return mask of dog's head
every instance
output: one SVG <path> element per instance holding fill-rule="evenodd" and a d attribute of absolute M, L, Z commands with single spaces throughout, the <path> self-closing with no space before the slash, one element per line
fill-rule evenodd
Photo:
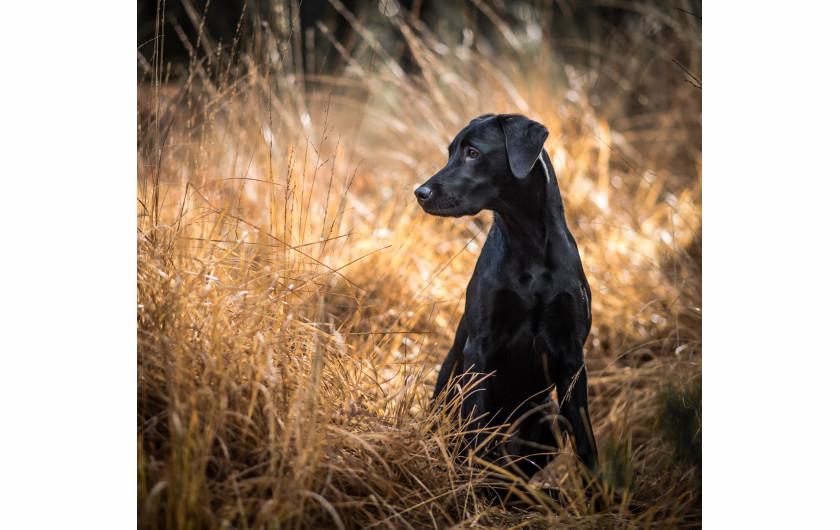
<path fill-rule="evenodd" d="M 540 175 L 544 175 L 546 161 L 538 164 L 544 143 L 549 133 L 545 126 L 520 115 L 504 114 L 500 115 L 488 114 L 474 119 L 457 134 L 449 146 L 449 159 L 446 166 L 415 190 L 416 199 L 426 212 L 434 215 L 455 217 L 475 214 L 484 209 L 496 209 L 505 188 L 527 180 L 537 164 Z"/>

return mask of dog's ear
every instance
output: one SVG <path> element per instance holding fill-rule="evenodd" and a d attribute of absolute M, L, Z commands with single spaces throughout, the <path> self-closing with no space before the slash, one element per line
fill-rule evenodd
<path fill-rule="evenodd" d="M 524 179 L 530 172 L 541 153 L 545 141 L 549 135 L 547 128 L 539 123 L 519 115 L 514 115 L 502 119 L 501 123 L 505 138 L 505 143 L 510 167 L 512 172 L 517 179 Z"/>

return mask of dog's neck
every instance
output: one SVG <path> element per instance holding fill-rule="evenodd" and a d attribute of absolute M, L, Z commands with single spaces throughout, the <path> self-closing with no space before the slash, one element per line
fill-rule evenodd
<path fill-rule="evenodd" d="M 542 219 L 535 217 L 524 218 L 520 215 L 507 215 L 501 212 L 496 212 L 494 216 L 494 225 L 503 235 L 505 246 L 510 254 L 510 258 L 516 260 L 520 257 L 527 257 L 529 261 L 543 262 L 548 252 L 546 247 L 547 237 L 547 228 Z"/>
<path fill-rule="evenodd" d="M 503 235 L 507 246 L 514 260 L 518 256 L 527 256 L 531 260 L 547 260 L 553 241 L 563 236 L 557 232 L 559 226 L 561 232 L 567 230 L 564 209 L 556 178 L 550 160 L 546 163 L 542 157 L 548 156 L 543 152 L 535 164 L 526 180 L 517 193 L 510 194 L 504 205 L 494 210 L 494 222 Z"/>

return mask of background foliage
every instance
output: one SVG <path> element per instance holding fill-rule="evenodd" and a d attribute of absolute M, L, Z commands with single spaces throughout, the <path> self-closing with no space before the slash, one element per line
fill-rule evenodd
<path fill-rule="evenodd" d="M 138 525 L 144 528 L 309 527 L 700 527 L 701 444 L 701 12 L 697 4 L 537 2 L 373 3 L 357 6 L 331 0 L 290 6 L 281 2 L 245 2 L 232 18 L 219 15 L 233 30 L 212 29 L 214 3 L 139 4 L 138 80 L 137 385 Z M 451 413 L 431 413 L 431 389 L 463 308 L 464 290 L 492 218 L 489 213 L 454 220 L 429 217 L 415 204 L 413 189 L 445 164 L 447 142 L 471 117 L 488 112 L 520 112 L 545 124 L 567 212 L 593 292 L 593 328 L 586 348 L 592 418 L 602 457 L 593 499 L 567 447 L 545 474 L 527 484 L 517 481 L 506 505 L 490 504 L 481 487 L 504 480 L 496 470 L 452 459 L 455 420 Z M 156 27 L 151 40 L 142 39 L 146 11 Z"/>

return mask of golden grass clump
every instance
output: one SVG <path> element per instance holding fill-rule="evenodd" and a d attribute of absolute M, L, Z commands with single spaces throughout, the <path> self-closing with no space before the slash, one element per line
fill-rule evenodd
<path fill-rule="evenodd" d="M 701 220 L 700 37 L 698 21 L 687 1 L 680 11 L 640 5 L 598 40 L 581 29 L 579 16 L 558 27 L 576 4 L 526 3 L 509 13 L 477 0 L 463 8 L 490 21 L 495 33 L 483 35 L 477 25 L 457 36 L 441 36 L 405 13 L 361 19 L 333 0 L 330 5 L 352 20 L 358 37 L 339 73 L 314 75 L 289 57 L 297 52 L 292 12 L 280 30 L 238 35 L 230 50 L 193 54 L 181 73 L 156 54 L 138 81 L 137 383 L 138 525 L 143 528 L 219 528 L 700 527 Z M 454 409 L 438 410 L 430 400 L 438 366 L 452 342 L 467 283 L 492 218 L 487 211 L 473 218 L 439 219 L 424 214 L 414 200 L 412 190 L 444 164 L 447 142 L 471 117 L 488 112 L 520 112 L 547 125 L 551 133 L 546 146 L 557 170 L 569 224 L 578 243 L 593 293 L 593 327 L 586 351 L 592 421 L 601 453 L 601 470 L 592 485 L 579 471 L 568 446 L 548 470 L 528 485 L 471 455 L 456 459 L 459 426 Z M 406 66 L 384 43 L 384 28 L 404 41 L 411 64 Z M 504 504 L 491 502 L 488 486 L 514 483 Z M 597 27 L 608 22 L 594 10 L 583 22 Z"/>

